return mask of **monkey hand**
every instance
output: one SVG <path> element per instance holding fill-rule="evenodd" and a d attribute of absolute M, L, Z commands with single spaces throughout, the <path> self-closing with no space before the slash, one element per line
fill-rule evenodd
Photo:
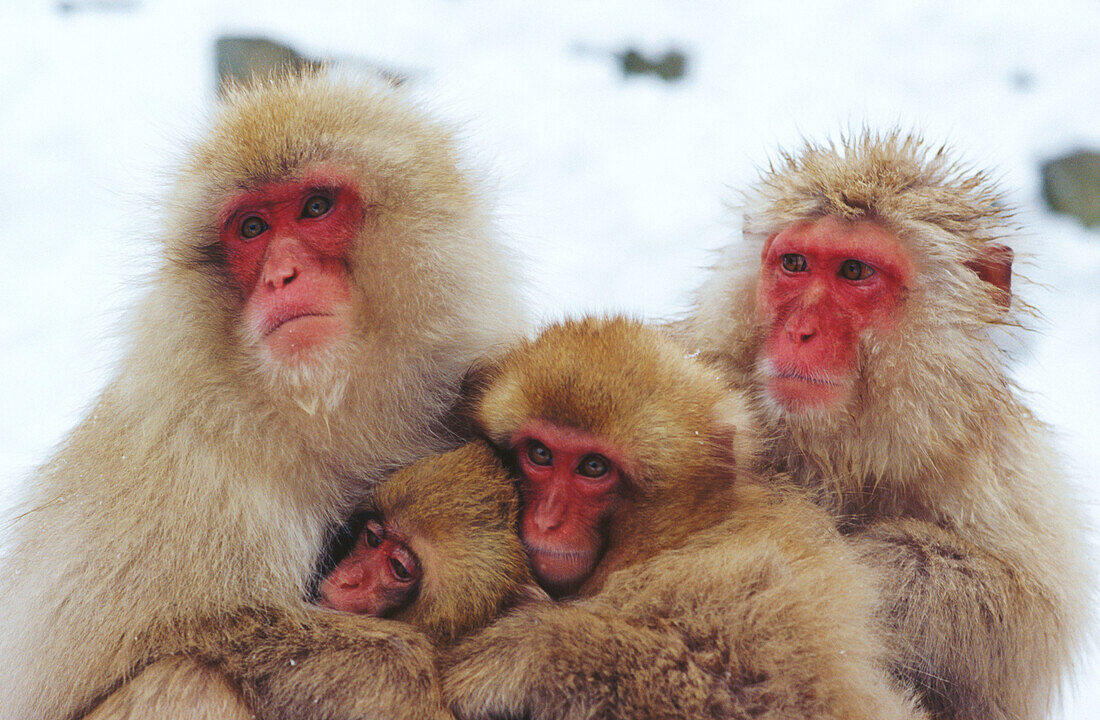
<path fill-rule="evenodd" d="M 424 634 L 403 623 L 309 608 L 304 614 L 290 617 L 278 612 L 247 612 L 237 614 L 216 662 L 241 684 L 250 704 L 261 718 L 292 718 L 306 720 L 454 720 L 443 704 L 433 645 Z"/>
<path fill-rule="evenodd" d="M 522 585 L 518 588 L 511 599 L 511 603 L 513 607 L 528 607 L 532 605 L 545 604 L 552 604 L 553 600 L 545 590 L 533 582 L 529 582 Z"/>

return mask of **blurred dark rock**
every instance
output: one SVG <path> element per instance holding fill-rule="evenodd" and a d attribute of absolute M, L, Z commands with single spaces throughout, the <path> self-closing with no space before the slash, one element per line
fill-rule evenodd
<path fill-rule="evenodd" d="M 291 48 L 268 39 L 259 37 L 231 36 L 221 36 L 216 41 L 216 67 L 219 89 L 223 88 L 229 81 L 244 83 L 255 77 L 269 77 L 289 71 L 318 66 L 319 62 L 304 57 Z"/>
<path fill-rule="evenodd" d="M 220 92 L 230 82 L 246 83 L 253 78 L 265 78 L 288 72 L 329 65 L 353 68 L 358 71 L 374 75 L 396 87 L 406 81 L 405 74 L 356 57 L 323 58 L 308 58 L 290 47 L 263 37 L 223 36 L 217 39 L 215 47 L 218 87 Z"/>
<path fill-rule="evenodd" d="M 1010 84 L 1015 91 L 1020 92 L 1028 92 L 1032 90 L 1035 83 L 1035 78 L 1029 71 L 1022 69 L 1018 69 L 1010 74 Z"/>
<path fill-rule="evenodd" d="M 1044 196 L 1049 207 L 1056 212 L 1067 214 L 1076 217 L 1088 227 L 1100 226 L 1100 153 L 1087 150 L 1080 150 L 1044 163 L 1042 170 Z"/>
<path fill-rule="evenodd" d="M 59 0 L 55 6 L 60 13 L 65 14 L 82 11 L 125 12 L 139 8 L 140 4 L 137 0 Z"/>
<path fill-rule="evenodd" d="M 672 49 L 659 58 L 650 59 L 634 48 L 630 48 L 625 51 L 616 55 L 620 63 L 624 76 L 639 75 L 652 75 L 669 82 L 681 79 L 686 71 L 687 59 L 684 53 Z"/>

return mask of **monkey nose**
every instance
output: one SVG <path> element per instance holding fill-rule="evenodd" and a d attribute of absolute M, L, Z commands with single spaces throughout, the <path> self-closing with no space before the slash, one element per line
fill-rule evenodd
<path fill-rule="evenodd" d="M 561 525 L 563 514 L 559 508 L 553 507 L 541 507 L 534 515 L 533 519 L 535 527 L 539 532 L 544 533 L 552 531 L 556 529 Z"/>
<path fill-rule="evenodd" d="M 803 344 L 807 343 L 815 337 L 816 333 L 816 328 L 803 324 L 794 324 L 793 326 L 789 326 L 787 330 L 787 335 L 789 340 L 797 344 Z"/>
<path fill-rule="evenodd" d="M 301 244 L 296 238 L 290 235 L 284 235 L 273 239 L 267 250 L 267 254 L 263 261 L 262 274 L 262 281 L 269 288 L 273 290 L 280 290 L 294 281 L 300 275 L 301 255 Z"/>
<path fill-rule="evenodd" d="M 345 568 L 340 572 L 334 572 L 328 581 L 342 589 L 356 588 L 362 584 L 364 577 L 364 573 L 361 567 L 355 566 Z"/>
<path fill-rule="evenodd" d="M 265 274 L 265 282 L 271 289 L 278 290 L 283 288 L 291 283 L 297 278 L 299 273 L 295 264 L 287 264 L 281 267 L 271 268 L 269 272 Z"/>

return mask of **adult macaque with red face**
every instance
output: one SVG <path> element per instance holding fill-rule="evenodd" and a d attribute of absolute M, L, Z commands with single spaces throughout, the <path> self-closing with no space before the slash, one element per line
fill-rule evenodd
<path fill-rule="evenodd" d="M 701 292 L 693 315 L 674 329 L 690 351 L 719 361 L 732 376 L 756 387 L 767 425 L 773 467 L 791 477 L 834 515 L 853 548 L 881 575 L 886 592 L 878 613 L 891 632 L 891 670 L 910 682 L 936 717 L 960 720 L 1039 720 L 1047 716 L 1081 636 L 1084 589 L 1079 520 L 1070 507 L 1046 431 L 1019 400 L 989 330 L 1016 323 L 1011 287 L 1012 251 L 1002 243 L 1011 225 L 1007 205 L 985 176 L 952 163 L 945 150 L 932 150 L 913 137 L 862 135 L 836 147 L 810 147 L 777 163 L 746 196 L 744 242 L 731 246 Z"/>
<path fill-rule="evenodd" d="M 536 578 L 553 594 L 572 602 L 523 604 L 446 653 L 444 684 L 452 708 L 460 717 L 619 718 L 755 717 L 768 719 L 914 719 L 921 717 L 882 669 L 881 648 L 873 623 L 874 585 L 822 511 L 800 498 L 773 491 L 755 481 L 751 470 L 760 441 L 742 395 L 726 388 L 722 373 L 687 356 L 655 328 L 615 318 L 565 322 L 485 368 L 472 402 L 474 425 L 514 462 L 523 502 L 519 526 Z"/>
<path fill-rule="evenodd" d="M 487 442 L 476 439 L 455 450 L 422 460 L 398 471 L 372 491 L 360 509 L 360 524 L 350 550 L 318 584 L 318 603 L 333 610 L 396 619 L 425 631 L 436 643 L 448 643 L 484 624 L 513 601 L 542 594 L 533 583 L 516 529 L 520 504 L 515 484 Z"/>
<path fill-rule="evenodd" d="M 406 623 L 329 612 L 305 602 L 320 554 L 334 527 L 351 516 L 363 494 L 391 469 L 456 444 L 451 412 L 469 364 L 523 331 L 509 263 L 495 239 L 480 193 L 461 170 L 450 135 L 392 92 L 361 81 L 318 73 L 229 89 L 206 135 L 192 149 L 161 215 L 165 256 L 131 325 L 131 342 L 114 378 L 51 460 L 30 480 L 28 502 L 13 522 L 11 551 L 0 574 L 0 718 L 7 720 L 166 718 L 446 718 L 431 638 Z"/>

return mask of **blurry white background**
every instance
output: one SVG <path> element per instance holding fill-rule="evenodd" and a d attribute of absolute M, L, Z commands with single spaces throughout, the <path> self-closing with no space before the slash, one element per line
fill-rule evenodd
<path fill-rule="evenodd" d="M 1100 232 L 1045 210 L 1039 185 L 1042 161 L 1080 147 L 1100 148 L 1100 5 L 1093 0 L 923 0 L 915 2 L 703 2 L 640 0 L 535 2 L 428 0 L 286 3 L 221 0 L 30 0 L 0 6 L 0 250 L 5 278 L 0 293 L 0 511 L 16 500 L 21 482 L 60 440 L 106 381 L 118 350 L 118 322 L 154 261 L 159 203 L 187 142 L 195 137 L 215 97 L 214 42 L 219 35 L 263 35 L 315 58 L 340 58 L 397 72 L 436 115 L 460 127 L 471 165 L 484 177 L 497 206 L 500 228 L 518 251 L 539 319 L 590 310 L 621 310 L 652 319 L 682 313 L 715 249 L 735 236 L 739 218 L 724 206 L 779 149 L 861 128 L 913 127 L 935 142 L 947 142 L 976 166 L 994 168 L 1020 213 L 1019 272 L 1033 281 L 1015 286 L 1042 314 L 1012 347 L 1016 374 L 1034 409 L 1054 428 L 1085 513 L 1096 523 L 1100 513 Z M 1091 649 L 1064 707 L 1064 718 L 1093 718 L 1100 705 L 1100 655 Z M 675 50 L 686 56 L 686 74 L 677 81 L 623 74 L 620 56 L 631 47 L 653 59 Z"/>

